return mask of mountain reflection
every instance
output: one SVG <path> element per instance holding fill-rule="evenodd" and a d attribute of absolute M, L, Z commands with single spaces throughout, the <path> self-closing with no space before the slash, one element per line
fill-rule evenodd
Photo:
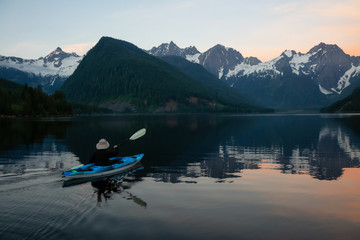
<path fill-rule="evenodd" d="M 44 175 L 52 172 L 63 171 L 77 163 L 76 158 L 68 149 L 68 147 L 63 143 L 67 130 L 72 126 L 71 118 L 42 118 L 38 119 L 34 118 L 24 119 L 17 118 L 15 119 L 0 119 L 0 177 L 9 176 L 25 175 L 27 176 Z"/>
<path fill-rule="evenodd" d="M 30 146 L 36 144 L 42 144 L 45 138 L 50 137 L 57 139 L 64 139 L 66 135 L 66 131 L 72 124 L 71 118 L 60 118 L 54 119 L 48 118 L 50 119 L 0 119 L 0 150 L 6 150 L 15 149 L 22 145 Z"/>
<path fill-rule="evenodd" d="M 342 124 L 342 119 L 329 119 L 318 116 L 300 116 L 268 117 L 241 117 L 238 123 L 232 119 L 216 121 L 216 129 L 212 129 L 214 120 L 200 124 L 191 124 L 198 127 L 192 129 L 193 140 L 206 131 L 205 137 L 181 154 L 167 165 L 154 167 L 150 175 L 158 181 L 177 183 L 196 183 L 196 178 L 205 176 L 217 179 L 221 182 L 226 179 L 240 177 L 242 169 L 256 169 L 269 168 L 276 169 L 285 174 L 307 174 L 319 180 L 335 180 L 342 176 L 344 168 L 359 167 L 360 153 L 359 136 L 348 128 L 351 124 L 349 119 L 345 119 L 346 125 Z M 357 116 L 351 121 L 358 121 Z M 215 130 L 212 135 L 208 133 Z"/>
<path fill-rule="evenodd" d="M 257 171 L 270 168 L 275 169 L 284 174 L 306 174 L 320 180 L 335 180 L 342 176 L 344 168 L 359 167 L 360 155 L 360 131 L 359 124 L 360 116 L 316 115 L 248 115 L 243 116 L 193 115 L 127 115 L 121 116 L 78 117 L 62 119 L 1 119 L 0 146 L 0 166 L 4 174 L 19 172 L 24 172 L 28 169 L 49 168 L 61 169 L 87 162 L 100 138 L 106 138 L 113 145 L 121 142 L 143 127 L 147 128 L 147 134 L 142 138 L 119 147 L 121 155 L 145 154 L 143 161 L 145 175 L 152 177 L 157 181 L 176 183 L 196 183 L 198 177 L 209 177 L 218 182 L 231 181 L 231 179 L 241 177 L 244 169 L 253 169 Z"/>

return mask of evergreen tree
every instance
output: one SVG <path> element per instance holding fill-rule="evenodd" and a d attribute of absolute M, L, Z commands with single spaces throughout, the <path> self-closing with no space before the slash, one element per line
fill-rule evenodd
<path fill-rule="evenodd" d="M 10 115 L 14 114 L 12 112 L 11 105 L 12 99 L 12 95 L 11 91 L 5 92 L 7 91 L 2 91 L 0 88 L 0 115 Z"/>
<path fill-rule="evenodd" d="M 12 90 L 6 90 L 3 86 L 7 84 L 8 80 L 0 79 L 0 115 L 8 115 L 31 116 L 45 116 L 68 115 L 73 115 L 72 104 L 67 102 L 63 93 L 57 90 L 53 95 L 48 96 L 47 94 L 43 92 L 42 88 L 39 86 L 35 89 L 25 84 L 22 89 L 17 95 L 13 95 Z"/>

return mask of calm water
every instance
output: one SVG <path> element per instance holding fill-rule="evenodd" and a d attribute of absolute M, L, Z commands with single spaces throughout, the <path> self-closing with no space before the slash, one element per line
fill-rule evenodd
<path fill-rule="evenodd" d="M 360 115 L 247 115 L 243 116 L 189 115 L 158 116 L 122 116 L 80 117 L 57 119 L 0 119 L 0 239 L 215 239 L 359 239 L 360 232 Z M 140 139 L 128 143 L 120 148 L 123 155 L 145 153 L 141 169 L 106 180 L 90 182 L 65 187 L 61 175 L 63 171 L 88 160 L 100 138 L 106 138 L 113 144 L 118 144 L 143 127 L 147 128 L 147 134 Z"/>

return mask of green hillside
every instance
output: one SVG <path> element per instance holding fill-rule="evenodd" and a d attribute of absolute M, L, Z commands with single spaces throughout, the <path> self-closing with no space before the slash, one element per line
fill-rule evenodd
<path fill-rule="evenodd" d="M 223 97 L 219 97 L 218 90 L 190 77 L 175 67 L 161 60 L 146 53 L 132 44 L 127 42 L 107 37 L 102 37 L 96 46 L 89 51 L 73 74 L 67 79 L 62 88 L 68 100 L 78 103 L 95 105 L 109 108 L 117 111 L 146 112 L 216 112 L 220 111 L 224 112 L 251 112 L 264 110 L 246 103 L 234 101 L 230 98 Z"/>
<path fill-rule="evenodd" d="M 354 112 L 360 112 L 360 87 L 354 90 L 351 95 L 341 100 L 334 103 L 328 107 L 321 110 L 323 112 L 331 113 L 340 112 L 344 113 L 349 112 L 347 113 Z"/>

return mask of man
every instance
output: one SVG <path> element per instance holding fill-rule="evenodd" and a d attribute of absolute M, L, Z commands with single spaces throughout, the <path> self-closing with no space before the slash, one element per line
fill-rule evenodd
<path fill-rule="evenodd" d="M 98 166 L 107 166 L 116 163 L 111 161 L 108 159 L 116 156 L 119 154 L 119 150 L 116 144 L 113 148 L 114 149 L 108 150 L 108 149 L 110 145 L 108 141 L 104 139 L 100 139 L 96 146 L 97 151 L 93 153 L 93 154 L 89 162 L 89 163 L 93 163 Z"/>

